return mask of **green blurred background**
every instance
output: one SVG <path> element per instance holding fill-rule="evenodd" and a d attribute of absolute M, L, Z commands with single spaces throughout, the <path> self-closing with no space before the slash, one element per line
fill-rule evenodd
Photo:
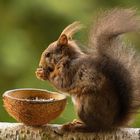
<path fill-rule="evenodd" d="M 84 44 L 86 44 L 88 37 L 88 28 L 91 23 L 94 19 L 95 15 L 102 9 L 109 9 L 115 7 L 133 7 L 138 9 L 138 13 L 140 10 L 140 0 L 105 0 L 0 0 L 0 91 L 1 95 L 0 102 L 0 121 L 15 122 L 15 120 L 9 116 L 3 108 L 2 97 L 3 92 L 10 89 L 19 88 L 39 88 L 44 89 L 55 90 L 49 83 L 38 80 L 35 76 L 35 71 L 38 66 L 39 59 L 42 52 L 48 45 L 48 44 L 57 39 L 63 28 L 74 21 L 78 20 L 85 24 L 88 27 L 80 33 L 75 37 L 79 40 Z M 76 117 L 72 103 L 69 97 L 67 106 L 65 110 L 61 116 L 52 123 L 62 123 L 66 122 L 71 121 Z M 138 50 L 140 50 L 140 45 L 139 34 L 134 33 L 126 36 L 126 39 L 129 39 L 136 48 Z M 140 115 L 137 115 L 135 123 L 132 125 L 135 127 L 140 127 L 140 120 L 139 122 Z"/>

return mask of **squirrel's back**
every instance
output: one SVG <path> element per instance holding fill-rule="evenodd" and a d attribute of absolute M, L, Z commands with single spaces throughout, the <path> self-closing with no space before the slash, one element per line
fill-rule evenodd
<path fill-rule="evenodd" d="M 111 80 L 118 95 L 120 106 L 120 111 L 115 125 L 118 126 L 123 124 L 127 124 L 130 119 L 131 116 L 137 111 L 140 106 L 140 58 L 132 47 L 125 45 L 125 44 L 121 39 L 119 35 L 129 32 L 138 31 L 140 30 L 140 17 L 136 16 L 136 11 L 132 9 L 114 9 L 105 13 L 99 18 L 98 18 L 96 23 L 91 33 L 90 41 L 90 45 L 94 51 L 99 59 L 99 65 L 98 67 L 100 71 L 101 71 Z"/>

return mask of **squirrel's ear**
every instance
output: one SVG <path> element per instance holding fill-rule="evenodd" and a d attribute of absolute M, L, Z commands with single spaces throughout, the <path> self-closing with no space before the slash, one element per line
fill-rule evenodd
<path fill-rule="evenodd" d="M 64 34 L 63 34 L 59 37 L 58 41 L 58 45 L 67 45 L 68 43 L 68 37 Z"/>

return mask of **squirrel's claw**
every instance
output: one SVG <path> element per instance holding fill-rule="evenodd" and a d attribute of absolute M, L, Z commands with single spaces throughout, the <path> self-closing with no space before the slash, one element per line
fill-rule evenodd
<path fill-rule="evenodd" d="M 53 132 L 58 135 L 63 136 L 63 135 L 65 132 L 62 128 L 62 126 L 58 127 L 53 128 Z"/>

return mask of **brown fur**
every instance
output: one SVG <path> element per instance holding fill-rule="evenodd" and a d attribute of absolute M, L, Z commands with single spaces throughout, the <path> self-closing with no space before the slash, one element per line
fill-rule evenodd
<path fill-rule="evenodd" d="M 102 129 L 105 130 L 115 127 L 118 127 L 128 125 L 132 115 L 137 111 L 140 106 L 140 67 L 139 58 L 136 54 L 134 50 L 127 47 L 125 45 L 118 36 L 123 33 L 140 30 L 140 23 L 139 18 L 136 14 L 135 10 L 129 9 L 113 9 L 113 10 L 105 12 L 97 21 L 94 27 L 91 31 L 90 44 L 90 49 L 89 53 L 85 53 L 81 51 L 76 43 L 70 38 L 77 30 L 81 28 L 79 24 L 75 23 L 71 24 L 63 31 L 58 40 L 51 44 L 49 46 L 43 53 L 41 57 L 40 64 L 40 68 L 37 69 L 36 74 L 39 79 L 49 80 L 58 90 L 69 93 L 72 96 L 77 113 L 82 123 L 71 123 L 63 126 L 62 129 L 72 131 L 94 131 Z"/>

